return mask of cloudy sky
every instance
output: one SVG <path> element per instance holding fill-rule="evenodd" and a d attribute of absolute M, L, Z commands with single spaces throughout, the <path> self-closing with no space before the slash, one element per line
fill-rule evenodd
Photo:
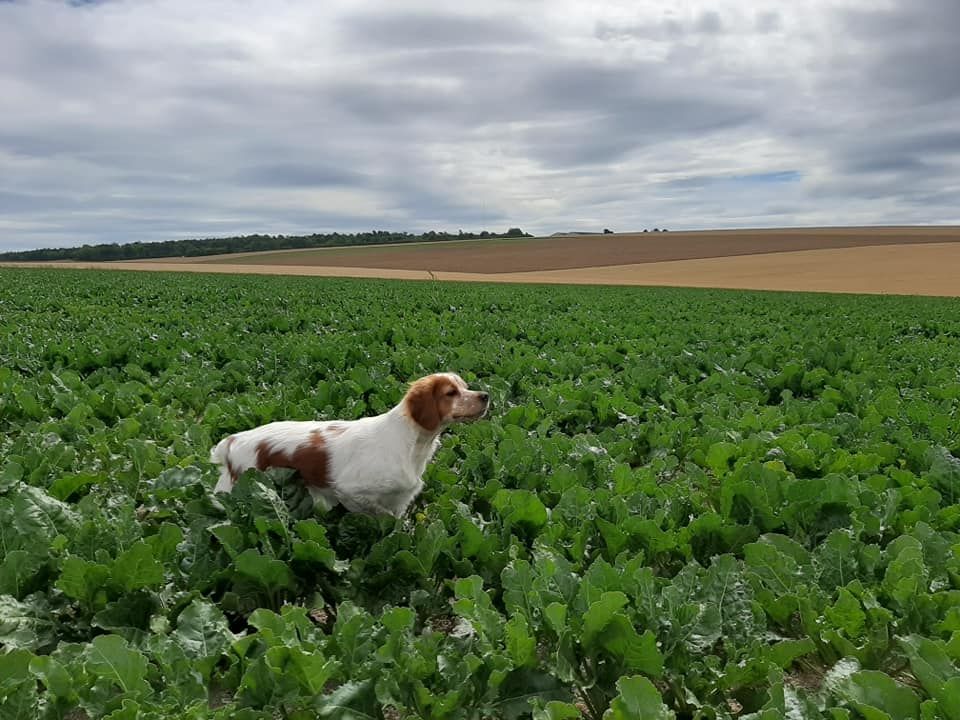
<path fill-rule="evenodd" d="M 0 0 L 0 249 L 254 233 L 292 233 L 339 230 L 524 229 L 538 234 L 570 229 L 691 228 L 960 222 L 960 3 L 956 0 L 736 0 L 654 2 L 650 0 L 487 0 L 475 3 L 345 0 L 105 0 Z"/>

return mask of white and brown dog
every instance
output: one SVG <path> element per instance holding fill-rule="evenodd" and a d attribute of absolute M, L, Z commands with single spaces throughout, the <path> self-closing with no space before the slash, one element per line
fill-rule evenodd
<path fill-rule="evenodd" d="M 412 383 L 401 402 L 385 413 L 350 421 L 278 421 L 225 437 L 211 452 L 210 461 L 223 467 L 214 492 L 230 492 L 239 476 L 248 469 L 289 468 L 297 472 L 316 502 L 324 502 L 329 508 L 340 502 L 348 511 L 401 516 L 421 491 L 423 472 L 439 446 L 441 432 L 454 422 L 478 419 L 489 409 L 489 393 L 470 390 L 458 374 L 437 372 Z"/>

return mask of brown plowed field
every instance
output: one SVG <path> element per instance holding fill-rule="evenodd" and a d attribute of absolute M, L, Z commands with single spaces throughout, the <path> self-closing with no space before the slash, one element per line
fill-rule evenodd
<path fill-rule="evenodd" d="M 960 297 L 960 242 L 838 248 L 634 264 L 521 272 L 482 273 L 448 272 L 431 273 L 416 270 L 300 265 L 176 262 L 86 263 L 25 263 L 20 266 L 179 272 L 310 276 L 482 282 L 693 287 L 845 293 L 920 295 Z"/>
<path fill-rule="evenodd" d="M 646 233 L 418 243 L 381 246 L 299 250 L 178 259 L 171 262 L 252 265 L 354 267 L 442 272 L 495 273 L 530 272 L 659 262 L 837 248 L 953 242 L 960 241 L 960 227 L 887 227 L 881 228 L 837 228 Z M 172 260 L 156 260 L 167 264 Z"/>
<path fill-rule="evenodd" d="M 9 266 L 59 267 L 97 269 L 228 273 L 486 282 L 610 285 L 674 286 L 821 292 L 960 296 L 960 227 L 926 227 L 922 228 L 863 228 L 841 229 L 725 231 L 566 237 L 538 239 L 450 242 L 323 250 L 294 250 L 278 252 L 121 262 L 0 263 Z"/>

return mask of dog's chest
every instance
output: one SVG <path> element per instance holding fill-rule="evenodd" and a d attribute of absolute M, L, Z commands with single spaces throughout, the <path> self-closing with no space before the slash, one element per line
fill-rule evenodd
<path fill-rule="evenodd" d="M 400 419 L 388 417 L 359 423 L 331 444 L 331 479 L 335 496 L 349 509 L 369 509 L 376 512 L 402 513 L 423 488 L 422 476 L 439 443 L 437 437 L 423 437 Z"/>
<path fill-rule="evenodd" d="M 421 477 L 425 464 L 418 449 L 410 444 L 385 439 L 378 441 L 371 441 L 338 448 L 333 458 L 333 481 L 341 491 L 360 491 L 386 496 L 416 492 L 422 485 Z"/>

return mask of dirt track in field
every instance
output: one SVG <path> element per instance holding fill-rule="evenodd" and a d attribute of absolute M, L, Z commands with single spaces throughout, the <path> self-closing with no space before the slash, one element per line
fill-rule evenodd
<path fill-rule="evenodd" d="M 451 281 L 693 287 L 846 293 L 921 295 L 960 297 L 960 242 L 933 243 L 834 248 L 748 255 L 522 272 L 481 273 L 447 272 L 433 273 L 433 279 Z M 304 265 L 174 262 L 84 263 L 35 263 L 31 266 L 98 269 L 344 277 L 355 277 L 426 280 L 432 277 L 426 271 L 364 267 L 335 267 Z"/>
<path fill-rule="evenodd" d="M 960 227 L 883 227 L 879 228 L 836 228 L 645 233 L 401 244 L 382 246 L 298 250 L 151 261 L 161 263 L 346 267 L 443 272 L 496 273 L 532 272 L 591 267 L 631 265 L 645 263 L 851 247 L 960 242 Z"/>

